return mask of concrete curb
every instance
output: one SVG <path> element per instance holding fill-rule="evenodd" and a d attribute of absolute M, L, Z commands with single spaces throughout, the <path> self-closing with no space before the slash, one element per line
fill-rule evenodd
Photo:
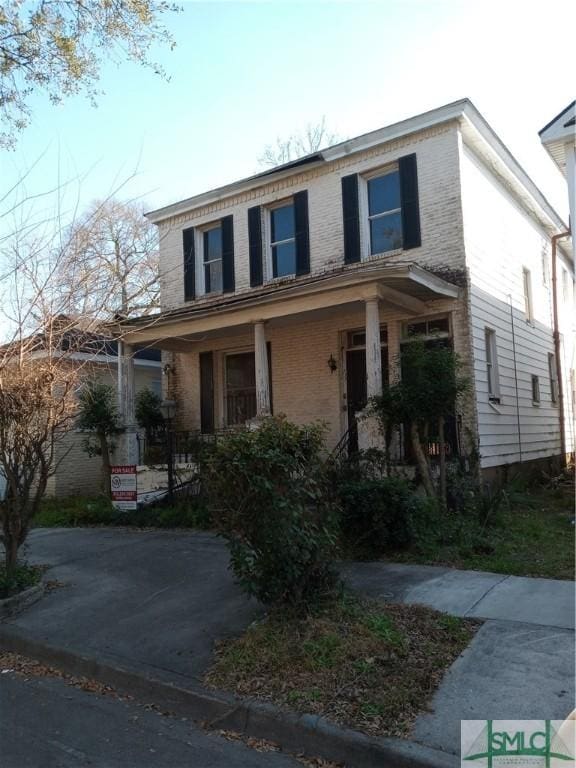
<path fill-rule="evenodd" d="M 243 700 L 224 693 L 215 693 L 198 686 L 191 686 L 189 678 L 154 669 L 155 677 L 149 676 L 136 666 L 123 659 L 121 663 L 112 657 L 96 659 L 34 640 L 3 625 L 0 629 L 0 648 L 31 657 L 73 675 L 91 678 L 148 703 L 152 703 L 169 712 L 201 722 L 208 727 L 236 731 L 250 737 L 267 739 L 276 743 L 286 752 L 299 753 L 345 764 L 347 768 L 457 768 L 460 764 L 459 757 L 401 739 L 369 737 L 359 732 L 335 726 L 319 716 L 294 714 L 269 705 L 249 700 Z"/>
<path fill-rule="evenodd" d="M 40 583 L 33 586 L 9 598 L 0 600 L 0 620 L 13 616 L 25 608 L 36 602 L 43 596 L 46 589 L 47 583 L 43 576 Z"/>

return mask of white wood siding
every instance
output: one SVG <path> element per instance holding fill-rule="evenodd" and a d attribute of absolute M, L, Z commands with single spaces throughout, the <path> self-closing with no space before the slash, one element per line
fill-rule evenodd
<path fill-rule="evenodd" d="M 550 248 L 549 237 L 533 218 L 528 214 L 468 147 L 463 145 L 461 151 L 461 168 L 465 247 L 470 280 L 471 323 L 480 452 L 482 467 L 488 467 L 560 454 L 560 431 L 557 405 L 552 404 L 548 360 L 548 354 L 553 352 L 550 275 L 544 283 L 542 256 Z M 496 335 L 501 404 L 489 403 L 486 364 L 485 327 L 493 329 Z M 533 319 L 528 323 L 525 314 L 523 267 L 531 271 Z M 563 310 L 563 326 L 567 356 L 573 357 L 571 333 Z M 540 404 L 535 406 L 532 401 L 532 375 L 539 376 Z M 564 375 L 568 422 L 571 418 L 568 373 L 565 364 Z M 573 450 L 573 430 L 567 431 L 568 449 Z"/>

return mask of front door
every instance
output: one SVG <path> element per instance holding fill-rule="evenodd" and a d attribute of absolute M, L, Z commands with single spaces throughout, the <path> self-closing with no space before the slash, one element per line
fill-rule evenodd
<path fill-rule="evenodd" d="M 364 349 L 356 349 L 354 350 L 348 350 L 346 354 L 346 384 L 347 404 L 348 426 L 349 433 L 348 446 L 348 451 L 349 455 L 358 451 L 358 439 L 356 418 L 355 414 L 360 411 L 366 406 L 367 398 L 366 354 Z"/>

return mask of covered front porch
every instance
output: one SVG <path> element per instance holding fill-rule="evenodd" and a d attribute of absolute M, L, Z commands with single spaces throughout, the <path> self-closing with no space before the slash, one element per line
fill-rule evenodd
<path fill-rule="evenodd" d="M 332 449 L 356 423 L 356 414 L 364 408 L 368 399 L 382 391 L 383 381 L 399 378 L 400 347 L 413 335 L 450 339 L 458 352 L 460 323 L 454 320 L 462 310 L 458 287 L 415 265 L 389 266 L 368 266 L 359 271 L 344 271 L 295 283 L 286 281 L 230 298 L 205 299 L 178 310 L 167 311 L 155 317 L 122 323 L 116 330 L 123 338 L 125 355 L 129 358 L 132 344 L 144 344 L 162 349 L 165 363 L 164 396 L 176 402 L 175 430 L 191 435 L 213 434 L 280 413 L 298 424 L 321 420 L 327 425 L 327 444 Z"/>

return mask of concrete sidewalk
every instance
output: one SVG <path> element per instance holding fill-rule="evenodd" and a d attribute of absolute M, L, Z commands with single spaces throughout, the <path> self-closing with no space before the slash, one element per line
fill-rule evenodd
<path fill-rule="evenodd" d="M 575 629 L 575 588 L 573 583 L 565 581 L 520 577 L 484 572 L 467 571 L 431 566 L 410 565 L 381 562 L 347 563 L 342 567 L 342 574 L 349 586 L 355 590 L 373 597 L 391 601 L 426 605 L 440 611 L 456 616 L 519 622 L 557 628 Z"/>
<path fill-rule="evenodd" d="M 30 534 L 28 559 L 50 565 L 49 576 L 63 584 L 15 618 L 0 625 L 0 636 L 16 635 L 20 643 L 41 644 L 96 662 L 193 691 L 200 691 L 202 677 L 211 660 L 215 640 L 241 633 L 263 610 L 242 595 L 228 569 L 228 553 L 223 543 L 209 533 L 89 529 L 41 529 Z M 413 742 L 438 750 L 452 760 L 459 750 L 460 719 L 563 719 L 574 706 L 574 585 L 568 582 L 510 577 L 494 574 L 379 562 L 342 564 L 342 573 L 349 586 L 365 594 L 395 602 L 420 603 L 459 616 L 471 616 L 487 619 L 464 654 L 453 665 L 433 699 L 431 711 L 422 715 L 414 725 Z"/>

